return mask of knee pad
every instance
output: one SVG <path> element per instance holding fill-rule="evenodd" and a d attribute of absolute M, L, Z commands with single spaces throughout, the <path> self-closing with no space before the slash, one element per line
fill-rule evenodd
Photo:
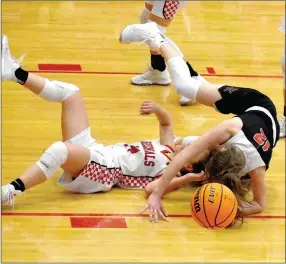
<path fill-rule="evenodd" d="M 64 101 L 68 98 L 80 90 L 79 89 L 78 87 L 72 84 L 58 81 L 53 81 L 46 79 L 45 85 L 42 91 L 39 95 L 40 97 L 49 101 L 63 102 Z"/>
<path fill-rule="evenodd" d="M 180 56 L 176 56 L 169 59 L 167 62 L 169 69 L 170 73 L 172 77 L 173 84 L 178 94 L 182 95 L 187 98 L 195 101 L 196 99 L 197 93 L 202 82 L 194 79 L 190 76 L 189 70 L 184 60 Z"/>
<path fill-rule="evenodd" d="M 147 23 L 149 21 L 149 17 L 151 12 L 144 6 L 144 7 L 141 12 L 139 17 L 140 19 L 140 23 L 143 24 Z"/>
<path fill-rule="evenodd" d="M 59 141 L 51 145 L 42 155 L 39 161 L 37 162 L 36 163 L 44 173 L 47 178 L 49 178 L 54 175 L 59 168 L 66 162 L 68 155 L 67 147 L 66 146 L 63 142 Z"/>
<path fill-rule="evenodd" d="M 177 92 L 178 93 L 183 96 L 187 98 L 193 100 L 191 101 L 196 101 L 196 99 L 197 93 L 201 84 L 201 83 L 197 81 L 190 77 L 173 83 Z"/>

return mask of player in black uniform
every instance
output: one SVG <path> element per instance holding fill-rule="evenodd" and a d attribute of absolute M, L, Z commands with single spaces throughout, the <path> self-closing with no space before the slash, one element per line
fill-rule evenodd
<path fill-rule="evenodd" d="M 164 56 L 169 68 L 175 88 L 179 93 L 186 97 L 211 107 L 224 114 L 235 114 L 236 116 L 219 124 L 183 149 L 172 161 L 149 198 L 148 203 L 142 211 L 150 209 L 150 220 L 158 221 L 158 214 L 166 220 L 166 214 L 161 202 L 162 195 L 168 184 L 185 164 L 198 162 L 196 157 L 203 152 L 209 153 L 205 166 L 205 170 L 208 181 L 220 182 L 230 187 L 237 196 L 239 201 L 239 211 L 244 215 L 259 213 L 266 207 L 266 200 L 265 173 L 269 166 L 273 150 L 279 138 L 279 124 L 277 118 L 276 108 L 270 98 L 256 90 L 225 85 L 218 85 L 207 82 L 202 83 L 189 76 L 188 70 L 181 56 L 165 41 L 165 37 L 150 23 L 145 24 L 144 28 L 137 29 L 137 25 L 131 25 L 122 31 L 120 39 L 130 32 L 138 37 L 138 41 L 144 41 L 150 48 L 159 52 Z M 244 200 L 247 190 L 245 180 L 250 179 L 253 196 L 253 201 Z"/>

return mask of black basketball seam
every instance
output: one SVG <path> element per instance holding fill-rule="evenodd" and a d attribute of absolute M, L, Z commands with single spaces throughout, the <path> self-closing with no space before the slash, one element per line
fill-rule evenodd
<path fill-rule="evenodd" d="M 220 202 L 217 213 L 215 219 L 214 223 L 216 227 L 217 224 L 216 223 L 217 217 L 219 213 L 221 205 L 223 194 L 223 187 L 221 183 L 220 187 L 221 185 L 221 195 Z"/>
<path fill-rule="evenodd" d="M 206 214 L 205 205 L 204 200 L 205 202 L 205 194 L 206 188 L 207 188 L 209 184 L 208 183 L 204 190 L 203 197 L 203 207 L 205 216 L 207 221 L 209 225 L 209 227 L 211 227 L 212 229 L 212 227 L 209 222 Z"/>
<path fill-rule="evenodd" d="M 236 205 L 235 201 L 232 209 L 232 210 L 229 215 L 228 215 L 226 219 L 216 225 L 218 225 L 219 225 L 226 221 L 232 213 L 235 207 L 235 203 Z M 219 227 L 220 226 L 218 226 L 218 227 Z"/>
<path fill-rule="evenodd" d="M 200 218 L 196 216 L 196 220 L 197 219 L 202 223 L 205 228 L 209 228 L 208 227 L 204 225 L 204 223 L 199 219 Z M 195 215 L 197 214 L 193 212 L 195 212 L 195 209 L 193 209 L 193 203 L 191 203 L 192 209 L 193 214 Z"/>

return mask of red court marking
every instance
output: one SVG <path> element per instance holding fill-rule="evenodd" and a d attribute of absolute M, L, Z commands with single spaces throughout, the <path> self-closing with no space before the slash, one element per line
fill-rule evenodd
<path fill-rule="evenodd" d="M 68 72 L 73 71 L 82 71 L 81 66 L 82 65 L 76 64 L 38 64 L 38 67 L 40 71 L 46 71 L 51 72 L 49 71 L 54 71 L 58 72 L 59 71 L 64 71 Z"/>
<path fill-rule="evenodd" d="M 55 71 L 49 70 L 29 70 L 29 72 L 36 73 L 47 73 L 76 74 L 81 74 L 100 75 L 137 75 L 142 73 L 140 72 L 107 72 L 87 71 L 71 71 L 59 70 Z M 200 74 L 203 76 L 225 77 L 232 77 L 237 78 L 241 77 L 250 78 L 270 78 L 278 79 L 283 78 L 282 76 L 274 75 L 245 75 L 225 74 Z"/>
<path fill-rule="evenodd" d="M 71 224 L 72 228 L 127 228 L 127 224 L 126 223 L 125 218 L 102 218 L 78 217 L 70 217 Z"/>
<path fill-rule="evenodd" d="M 103 214 L 97 213 L 51 213 L 31 212 L 2 212 L 2 216 L 67 216 L 71 217 L 74 216 L 78 216 L 91 217 L 89 216 L 98 217 L 149 217 L 149 215 L 147 214 L 142 214 L 122 213 L 105 213 L 107 214 L 101 213 Z M 244 218 L 261 219 L 286 219 L 286 216 L 264 215 L 252 215 Z M 190 218 L 193 216 L 189 214 L 169 214 L 168 217 L 171 218 Z"/>
<path fill-rule="evenodd" d="M 206 67 L 207 70 L 209 74 L 213 75 L 216 74 L 216 73 L 213 67 Z"/>

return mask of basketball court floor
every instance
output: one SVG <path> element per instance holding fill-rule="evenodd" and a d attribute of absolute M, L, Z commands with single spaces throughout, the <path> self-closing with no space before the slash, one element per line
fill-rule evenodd
<path fill-rule="evenodd" d="M 132 191 L 115 188 L 111 192 L 88 195 L 73 194 L 58 186 L 56 177 L 16 198 L 16 207 L 2 206 L 2 263 L 11 262 L 195 262 L 285 262 L 285 139 L 281 139 L 274 150 L 271 166 L 267 173 L 268 208 L 262 213 L 245 219 L 245 224 L 230 229 L 214 230 L 203 229 L 191 217 L 190 200 L 196 189 L 190 186 L 186 186 L 166 196 L 163 201 L 169 216 L 169 222 L 149 223 L 147 215 L 138 214 L 147 201 L 143 191 Z M 139 106 L 143 100 L 150 99 L 160 103 L 172 113 L 176 135 L 200 135 L 229 116 L 223 116 L 212 109 L 198 104 L 180 108 L 178 104 L 179 97 L 172 87 L 144 87 L 132 86 L 129 81 L 132 76 L 145 70 L 149 59 L 148 51 L 145 45 L 121 45 L 118 40 L 120 31 L 128 24 L 137 22 L 144 1 L 47 1 L 23 2 L 3 1 L 2 6 L 2 33 L 8 36 L 12 53 L 17 57 L 24 53 L 28 53 L 22 64 L 24 68 L 49 78 L 73 83 L 80 87 L 87 109 L 94 137 L 101 143 L 109 144 L 159 138 L 156 117 L 139 115 Z M 179 46 L 193 66 L 210 81 L 257 89 L 268 95 L 276 104 L 280 119 L 283 109 L 283 83 L 280 65 L 280 58 L 284 52 L 285 36 L 278 29 L 285 11 L 285 3 L 276 1 L 195 1 L 179 14 L 168 29 L 167 33 Z M 6 184 L 17 177 L 29 165 L 38 160 L 43 150 L 61 138 L 60 123 L 60 104 L 45 102 L 15 83 L 2 83 L 2 184 Z"/>

